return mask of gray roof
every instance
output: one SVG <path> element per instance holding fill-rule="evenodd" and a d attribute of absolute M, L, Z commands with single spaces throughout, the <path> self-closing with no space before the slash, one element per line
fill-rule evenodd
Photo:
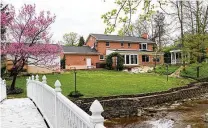
<path fill-rule="evenodd" d="M 92 49 L 88 46 L 62 46 L 63 50 L 64 53 L 69 54 L 100 54 L 96 51 L 98 50 Z"/>
<path fill-rule="evenodd" d="M 156 43 L 150 40 L 139 37 L 131 36 L 124 36 L 114 35 L 98 34 L 89 34 L 92 36 L 96 38 L 96 40 L 101 41 L 111 41 L 120 42 L 124 42 L 139 43 Z"/>

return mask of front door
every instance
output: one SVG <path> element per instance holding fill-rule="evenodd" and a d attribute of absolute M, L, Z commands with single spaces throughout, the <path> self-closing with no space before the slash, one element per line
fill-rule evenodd
<path fill-rule="evenodd" d="M 87 67 L 91 67 L 91 58 L 86 58 L 86 61 Z"/>

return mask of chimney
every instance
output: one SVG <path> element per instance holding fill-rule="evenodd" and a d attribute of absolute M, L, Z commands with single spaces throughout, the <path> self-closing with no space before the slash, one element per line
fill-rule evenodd
<path fill-rule="evenodd" d="M 148 39 L 148 34 L 147 33 L 143 33 L 142 36 L 143 39 Z"/>

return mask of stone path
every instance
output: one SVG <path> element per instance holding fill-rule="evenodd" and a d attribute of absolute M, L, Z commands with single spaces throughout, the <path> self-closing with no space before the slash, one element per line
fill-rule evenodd
<path fill-rule="evenodd" d="M 21 98 L 17 99 L 8 99 L 0 103 L 0 128 L 47 128 L 43 118 L 37 109 L 34 104 L 30 99 L 26 98 Z"/>

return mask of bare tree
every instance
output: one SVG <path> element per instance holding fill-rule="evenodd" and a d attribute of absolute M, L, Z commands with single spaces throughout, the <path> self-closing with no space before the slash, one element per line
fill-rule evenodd
<path fill-rule="evenodd" d="M 79 35 L 78 34 L 74 32 L 72 32 L 64 34 L 63 38 L 65 45 L 74 46 L 76 43 L 77 45 L 77 43 L 79 39 Z"/>

